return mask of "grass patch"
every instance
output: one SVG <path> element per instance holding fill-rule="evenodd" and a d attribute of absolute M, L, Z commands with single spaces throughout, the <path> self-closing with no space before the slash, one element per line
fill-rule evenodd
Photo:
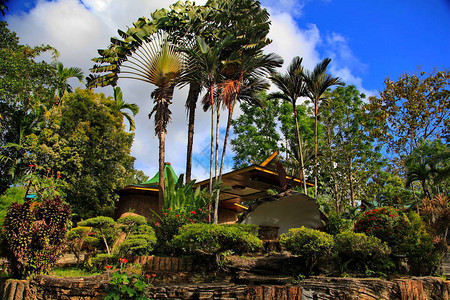
<path fill-rule="evenodd" d="M 96 272 L 90 272 L 84 269 L 73 267 L 56 267 L 48 274 L 51 275 L 61 277 L 83 277 L 96 275 L 100 275 L 102 273 Z"/>

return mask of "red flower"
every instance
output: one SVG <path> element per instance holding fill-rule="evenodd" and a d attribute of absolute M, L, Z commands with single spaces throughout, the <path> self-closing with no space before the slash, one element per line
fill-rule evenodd
<path fill-rule="evenodd" d="M 104 267 L 107 269 L 112 269 L 113 267 L 109 265 Z"/>
<path fill-rule="evenodd" d="M 157 275 L 153 273 L 154 274 L 151 274 L 152 277 L 156 277 Z"/>
<path fill-rule="evenodd" d="M 47 169 L 47 172 L 50 172 L 50 169 Z"/>
<path fill-rule="evenodd" d="M 178 213 L 176 216 L 177 217 L 179 217 Z"/>
<path fill-rule="evenodd" d="M 191 211 L 191 214 L 196 214 L 196 212 L 195 211 Z"/>
<path fill-rule="evenodd" d="M 372 210 L 375 212 L 378 212 L 378 210 L 376 209 Z"/>
<path fill-rule="evenodd" d="M 164 215 L 167 215 L 167 213 L 164 213 Z"/>
<path fill-rule="evenodd" d="M 158 221 L 156 224 L 155 222 L 155 226 L 159 226 L 160 224 Z"/>
<path fill-rule="evenodd" d="M 126 264 L 127 262 L 128 264 L 128 260 L 124 258 L 120 258 L 119 261 Z"/>
<path fill-rule="evenodd" d="M 199 210 L 200 211 L 202 211 L 201 207 Z"/>
<path fill-rule="evenodd" d="M 29 167 L 34 167 L 36 165 L 30 164 Z"/>

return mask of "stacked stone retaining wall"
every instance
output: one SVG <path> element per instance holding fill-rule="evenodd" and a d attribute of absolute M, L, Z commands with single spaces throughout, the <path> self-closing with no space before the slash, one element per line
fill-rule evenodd
<path fill-rule="evenodd" d="M 338 299 L 387 300 L 449 300 L 450 288 L 450 281 L 444 281 L 440 278 L 425 277 L 405 279 L 397 279 L 390 281 L 374 279 L 340 278 L 314 277 L 300 282 L 294 285 L 269 285 L 253 286 L 230 284 L 205 284 L 171 285 L 149 287 L 146 291 L 147 296 L 156 299 L 201 299 L 234 300 L 240 299 L 259 300 L 272 299 L 283 300 L 313 300 L 317 299 L 324 300 Z M 96 300 L 103 299 L 108 281 L 105 276 L 94 276 L 82 278 L 59 278 L 47 276 L 37 276 L 33 281 L 8 280 L 1 285 L 1 299 L 24 300 L 38 299 L 43 300 L 57 299 L 68 300 Z M 10 294 L 14 290 L 16 294 Z"/>

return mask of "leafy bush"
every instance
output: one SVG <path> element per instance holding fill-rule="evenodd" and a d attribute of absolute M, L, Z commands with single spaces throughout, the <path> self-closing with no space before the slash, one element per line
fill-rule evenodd
<path fill-rule="evenodd" d="M 199 186 L 194 190 L 193 185 L 195 184 L 195 180 L 190 181 L 188 184 L 184 184 L 184 177 L 182 173 L 177 180 L 171 172 L 167 172 L 167 176 L 165 178 L 165 184 L 164 195 L 165 209 L 168 209 L 180 211 L 195 211 L 201 208 L 203 209 L 207 207 L 211 199 L 210 195 L 205 189 L 201 190 Z"/>
<path fill-rule="evenodd" d="M 125 240 L 120 244 L 119 251 L 120 256 L 133 256 L 148 255 L 153 251 L 156 244 L 157 240 L 154 229 L 148 225 L 141 225 L 134 228 L 134 230 L 130 232 L 131 234 L 127 236 Z"/>
<path fill-rule="evenodd" d="M 30 275 L 36 273 L 46 273 L 52 268 L 64 248 L 64 243 L 66 231 L 66 225 L 71 212 L 68 205 L 63 203 L 61 199 L 57 197 L 52 199 L 46 199 L 41 202 L 37 202 L 27 201 L 22 204 L 15 203 L 11 205 L 5 217 L 2 238 L 3 243 L 2 247 L 5 255 L 8 260 L 10 270 L 13 277 L 20 278 L 25 278 Z"/>
<path fill-rule="evenodd" d="M 438 269 L 441 260 L 444 253 L 443 251 L 439 251 L 438 247 L 434 244 L 432 235 L 426 230 L 425 223 L 418 214 L 414 212 L 410 212 L 409 217 L 411 228 L 404 246 L 403 245 L 404 253 L 408 259 L 408 264 L 410 268 L 410 273 L 413 275 L 429 275 Z"/>
<path fill-rule="evenodd" d="M 92 227 L 94 230 L 94 234 L 99 235 L 102 239 L 104 243 L 107 253 L 110 254 L 111 252 L 111 248 L 109 245 L 113 242 L 117 235 L 115 228 L 116 222 L 112 218 L 103 216 L 96 217 L 81 221 L 78 224 L 78 226 L 88 227 Z"/>
<path fill-rule="evenodd" d="M 111 267 L 117 263 L 118 257 L 118 256 L 114 254 L 100 253 L 93 257 L 90 263 L 91 263 L 93 268 L 99 270 L 103 270 L 107 266 L 111 266 Z"/>
<path fill-rule="evenodd" d="M 86 240 L 90 231 L 90 227 L 84 227 L 81 226 L 73 228 L 67 232 L 66 236 L 68 249 L 74 254 L 76 258 L 78 263 L 80 262 L 80 255 Z"/>
<path fill-rule="evenodd" d="M 152 221 L 152 225 L 155 230 L 155 232 L 157 239 L 157 244 L 155 248 L 158 253 L 165 254 L 171 254 L 174 250 L 170 243 L 172 239 L 178 232 L 181 227 L 187 224 L 192 224 L 206 222 L 208 221 L 208 211 L 201 208 L 195 210 L 185 211 L 187 210 L 177 209 L 177 210 L 169 208 L 169 209 L 163 211 L 162 215 L 157 218 L 156 220 Z"/>
<path fill-rule="evenodd" d="M 300 228 L 291 228 L 288 233 L 282 234 L 280 240 L 280 245 L 293 254 L 302 256 L 305 261 L 308 274 L 311 274 L 318 261 L 331 255 L 334 245 L 334 241 L 332 236 L 324 232 L 312 229 L 308 229 L 303 226 Z"/>
<path fill-rule="evenodd" d="M 324 227 L 324 231 L 330 234 L 335 235 L 340 233 L 346 230 L 351 230 L 353 225 L 353 220 L 351 219 L 347 219 L 342 216 L 339 215 L 335 212 L 330 212 L 330 213 L 326 215 L 328 220 Z"/>
<path fill-rule="evenodd" d="M 366 211 L 360 216 L 355 224 L 355 232 L 359 232 L 374 236 L 387 243 L 394 254 L 403 254 L 405 250 L 404 246 L 406 242 L 408 233 L 410 232 L 411 228 L 409 221 L 405 214 L 397 209 L 390 207 L 383 207 Z"/>
<path fill-rule="evenodd" d="M 3 221 L 6 214 L 10 205 L 13 203 L 23 203 L 24 201 L 26 189 L 22 187 L 10 187 L 10 188 L 6 190 L 4 194 L 0 196 L 0 228 L 3 224 Z"/>
<path fill-rule="evenodd" d="M 255 251 L 261 247 L 261 240 L 254 235 L 246 231 L 242 230 L 240 224 L 235 226 L 231 225 L 205 224 L 188 224 L 190 225 L 185 225 L 179 230 L 179 234 L 175 235 L 171 243 L 173 246 L 187 253 L 195 253 L 195 252 L 208 255 L 216 255 L 226 251 L 231 250 L 237 253 L 242 253 L 248 251 Z"/>
<path fill-rule="evenodd" d="M 386 243 L 373 236 L 368 236 L 363 233 L 355 233 L 351 231 L 344 231 L 334 237 L 337 267 L 338 265 L 341 272 L 355 272 L 359 275 L 370 276 L 375 272 L 384 272 L 393 267 L 393 262 L 389 259 L 390 250 Z"/>

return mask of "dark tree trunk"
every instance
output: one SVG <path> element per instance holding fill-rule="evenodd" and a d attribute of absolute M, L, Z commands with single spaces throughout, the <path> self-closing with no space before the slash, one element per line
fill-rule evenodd
<path fill-rule="evenodd" d="M 194 135 L 195 115 L 196 106 L 198 98 L 200 91 L 200 86 L 192 82 L 190 85 L 189 93 L 187 101 L 187 106 L 189 115 L 188 132 L 187 156 L 186 161 L 186 184 L 191 181 L 192 161 L 192 152 Z"/>

